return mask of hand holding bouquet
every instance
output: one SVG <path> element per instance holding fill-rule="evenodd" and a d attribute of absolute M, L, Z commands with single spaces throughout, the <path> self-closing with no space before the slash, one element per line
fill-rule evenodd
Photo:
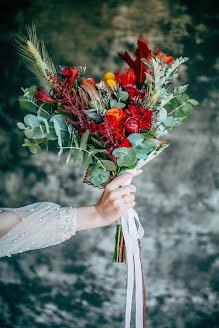
<path fill-rule="evenodd" d="M 175 60 L 171 57 L 156 50 L 154 53 L 149 49 L 144 36 L 138 42 L 138 46 L 135 52 L 135 61 L 127 52 L 118 55 L 130 65 L 123 72 L 119 71 L 115 74 L 111 72 L 106 73 L 101 81 L 97 83 L 93 78 L 85 77 L 85 67 L 61 67 L 57 70 L 48 55 L 42 42 L 37 41 L 35 29 L 28 28 L 28 38 L 21 37 L 17 39 L 18 48 L 21 56 L 28 68 L 43 81 L 45 88 L 34 86 L 23 90 L 24 94 L 20 100 L 26 110 L 31 112 L 24 117 L 24 123 L 19 122 L 18 127 L 24 131 L 25 139 L 23 146 L 28 147 L 32 153 L 39 153 L 44 146 L 46 150 L 50 141 L 55 141 L 59 149 L 58 157 L 64 150 L 68 152 L 66 163 L 81 161 L 82 168 L 86 170 L 84 182 L 91 184 L 96 187 L 102 188 L 115 177 L 126 171 L 140 168 L 162 151 L 168 145 L 165 140 L 161 141 L 162 137 L 175 127 L 181 125 L 192 114 L 193 106 L 199 103 L 195 100 L 190 98 L 185 92 L 188 85 L 174 87 L 174 81 L 178 75 L 178 67 L 189 59 L 181 57 Z M 143 235 L 143 229 L 139 223 L 138 231 L 133 221 L 139 221 L 136 211 L 132 210 L 123 218 L 117 222 L 116 245 L 113 260 L 115 262 L 128 262 L 128 287 L 134 283 L 133 264 L 135 268 L 135 278 L 143 275 L 140 269 L 140 244 L 139 240 Z M 140 309 L 138 316 L 138 328 L 143 326 L 145 320 L 142 316 L 144 304 L 140 300 Z M 126 314 L 126 328 L 130 325 L 130 302 Z M 136 283 L 136 292 L 140 292 L 138 298 L 145 299 L 142 294 L 144 289 Z M 127 300 L 133 295 L 131 291 Z M 139 283 L 144 285 L 143 278 Z"/>

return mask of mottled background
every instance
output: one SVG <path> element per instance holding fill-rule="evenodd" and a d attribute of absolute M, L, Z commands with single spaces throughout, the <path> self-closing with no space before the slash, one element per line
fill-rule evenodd
<path fill-rule="evenodd" d="M 219 60 L 216 53 L 218 33 L 216 8 L 213 1 L 196 0 L 190 1 L 155 0 L 61 1 L 44 0 L 34 1 L 27 0 L 22 3 L 18 1 L 1 1 L 1 18 L 2 30 L 0 36 L 1 79 L 0 102 L 0 206 L 17 207 L 39 201 L 51 201 L 66 205 L 86 205 L 95 203 L 102 192 L 82 183 L 84 172 L 77 166 L 65 165 L 64 157 L 58 162 L 55 152 L 44 153 L 40 156 L 31 155 L 22 146 L 23 136 L 16 126 L 16 122 L 22 119 L 26 112 L 17 104 L 21 86 L 28 87 L 36 81 L 18 60 L 12 42 L 15 32 L 25 33 L 25 25 L 34 21 L 41 38 L 45 40 L 50 53 L 57 64 L 86 64 L 88 75 L 100 79 L 106 71 L 116 71 L 123 63 L 117 56 L 118 50 L 134 50 L 137 38 L 144 33 L 152 48 L 159 48 L 170 55 L 191 57 L 189 63 L 181 68 L 180 83 L 190 83 L 189 94 L 201 102 L 189 121 L 174 131 L 169 138 L 170 147 L 146 167 L 142 176 L 136 178 L 137 192 L 137 208 L 145 229 L 145 235 L 142 242 L 144 274 L 146 283 L 148 328 L 219 328 L 218 294 L 219 290 L 218 225 L 218 167 L 216 163 L 216 155 L 219 143 L 217 132 L 218 128 L 218 82 Z M 16 328 L 55 327 L 70 328 L 120 328 L 124 326 L 124 315 L 126 295 L 125 284 L 126 266 L 112 264 L 115 229 L 113 225 L 102 229 L 96 229 L 78 233 L 70 240 L 58 246 L 1 259 L 0 264 L 0 328 Z"/>

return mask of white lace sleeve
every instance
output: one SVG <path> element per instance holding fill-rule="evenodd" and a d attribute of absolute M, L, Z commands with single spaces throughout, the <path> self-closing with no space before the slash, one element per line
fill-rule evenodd
<path fill-rule="evenodd" d="M 0 208 L 0 211 L 13 212 L 17 213 L 21 219 L 15 226 L 0 239 L 0 257 L 11 256 L 11 254 L 20 253 L 30 250 L 43 248 L 58 244 L 68 239 L 76 233 L 76 208 L 70 207 L 62 207 L 58 204 L 46 202 L 36 203 L 19 208 Z M 0 220 L 0 227 L 1 225 L 1 220 L 4 220 L 4 214 Z"/>

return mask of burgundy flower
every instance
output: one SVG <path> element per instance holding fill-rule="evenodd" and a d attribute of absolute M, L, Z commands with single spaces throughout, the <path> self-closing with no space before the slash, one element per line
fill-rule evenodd
<path fill-rule="evenodd" d="M 138 122 L 135 118 L 131 117 L 128 117 L 126 121 L 125 122 L 124 129 L 125 127 L 126 132 L 131 133 L 137 133 L 139 130 L 139 126 Z"/>
<path fill-rule="evenodd" d="M 55 101 L 46 91 L 40 88 L 37 88 L 36 92 L 35 93 L 35 98 L 39 101 L 47 102 L 50 103 L 54 103 Z"/>

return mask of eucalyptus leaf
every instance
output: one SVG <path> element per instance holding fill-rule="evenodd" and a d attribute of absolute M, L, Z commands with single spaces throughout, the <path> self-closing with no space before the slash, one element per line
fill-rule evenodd
<path fill-rule="evenodd" d="M 24 130 L 25 129 L 25 125 L 21 122 L 18 122 L 17 125 L 19 129 Z"/>
<path fill-rule="evenodd" d="M 99 168 L 93 172 L 92 177 L 91 175 L 91 180 L 94 186 L 97 186 L 105 182 L 109 179 L 110 175 L 110 172 L 108 171 L 103 170 L 105 169 Z"/>
<path fill-rule="evenodd" d="M 119 166 L 123 166 L 127 167 L 134 164 L 136 160 L 136 153 L 134 148 L 133 147 L 129 148 L 123 147 L 119 147 L 114 150 L 112 154 L 116 157 L 117 157 L 117 163 Z"/>
<path fill-rule="evenodd" d="M 178 125 L 178 124 L 174 117 L 170 116 L 168 116 L 166 120 L 161 123 L 167 128 L 167 129 L 172 128 Z"/>
<path fill-rule="evenodd" d="M 91 154 L 90 154 L 86 152 L 85 152 L 83 157 L 82 166 L 83 169 L 87 169 L 90 164 L 92 160 L 92 158 Z"/>
<path fill-rule="evenodd" d="M 136 152 L 136 158 L 139 159 L 146 159 L 147 157 L 147 155 L 150 151 L 150 146 L 145 143 L 143 143 L 141 144 L 135 148 Z"/>
<path fill-rule="evenodd" d="M 177 102 L 175 98 L 174 98 L 170 100 L 167 104 L 167 105 L 171 110 L 175 110 L 173 109 L 177 108 Z"/>
<path fill-rule="evenodd" d="M 133 146 L 137 146 L 142 143 L 145 139 L 145 138 L 142 134 L 138 133 L 133 133 L 129 135 L 128 138 L 128 139 L 132 145 Z"/>
<path fill-rule="evenodd" d="M 87 145 L 89 134 L 90 133 L 88 129 L 83 133 L 83 134 L 81 138 L 80 147 L 81 148 L 87 150 Z"/>
<path fill-rule="evenodd" d="M 113 108 L 113 106 L 117 103 L 117 99 L 112 99 L 110 103 L 110 107 Z"/>
<path fill-rule="evenodd" d="M 115 171 L 116 167 L 113 161 L 107 160 L 100 160 L 103 165 L 104 166 L 106 170 L 111 171 Z"/>
<path fill-rule="evenodd" d="M 199 103 L 197 100 L 193 99 L 189 99 L 189 101 L 188 102 L 194 106 L 198 105 Z"/>
<path fill-rule="evenodd" d="M 178 95 L 176 98 L 179 104 L 182 104 L 186 102 L 189 98 L 189 96 L 185 93 L 181 93 L 183 94 Z"/>
<path fill-rule="evenodd" d="M 112 108 L 118 108 L 122 109 L 126 107 L 126 104 L 120 102 L 115 104 L 114 105 Z"/>
<path fill-rule="evenodd" d="M 100 164 L 99 162 L 96 162 L 93 166 L 89 172 L 89 174 L 87 175 L 92 176 L 95 171 L 99 168 Z"/>
<path fill-rule="evenodd" d="M 193 111 L 193 108 L 191 104 L 187 102 L 188 103 L 185 103 L 182 107 L 183 111 L 188 115 L 191 115 Z"/>
<path fill-rule="evenodd" d="M 122 102 L 127 100 L 129 97 L 129 96 L 128 92 L 124 91 L 121 91 L 121 90 L 117 92 L 116 95 L 117 99 L 119 99 L 119 103 L 121 100 Z"/>
<path fill-rule="evenodd" d="M 29 148 L 30 152 L 35 154 L 36 152 L 37 154 L 37 149 L 38 151 L 37 146 L 38 145 L 32 144 L 31 144 Z"/>

